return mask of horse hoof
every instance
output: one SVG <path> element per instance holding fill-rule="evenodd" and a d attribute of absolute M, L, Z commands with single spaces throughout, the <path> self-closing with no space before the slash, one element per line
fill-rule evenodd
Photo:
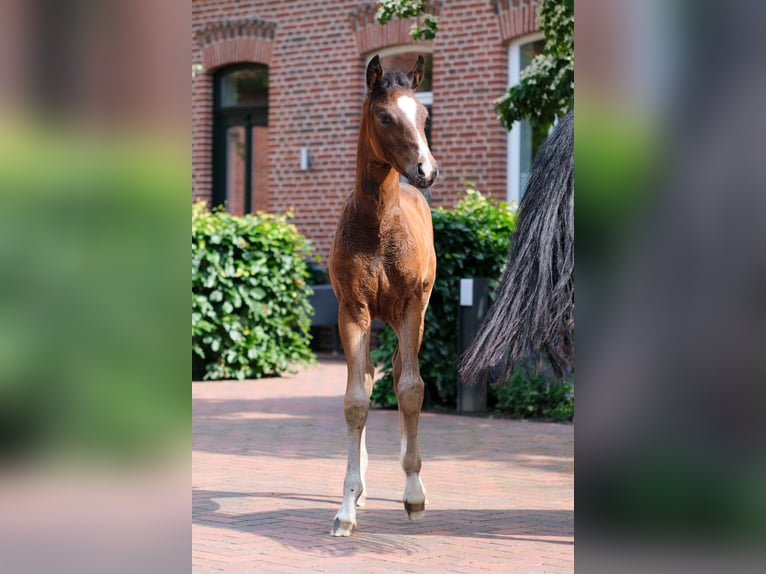
<path fill-rule="evenodd" d="M 355 523 L 345 521 L 341 521 L 338 517 L 334 521 L 333 528 L 330 535 L 337 537 L 346 537 L 350 536 L 355 526 Z"/>
<path fill-rule="evenodd" d="M 404 507 L 408 517 L 412 521 L 416 521 L 420 520 L 424 517 L 425 513 L 425 502 L 417 503 L 410 503 L 404 500 Z"/>

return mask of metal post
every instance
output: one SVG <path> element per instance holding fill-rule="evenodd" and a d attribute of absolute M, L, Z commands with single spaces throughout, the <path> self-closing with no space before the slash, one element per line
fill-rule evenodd
<path fill-rule="evenodd" d="M 460 280 L 460 303 L 458 319 L 458 353 L 460 357 L 469 347 L 487 310 L 489 303 L 489 278 L 469 278 Z M 457 395 L 457 412 L 485 412 L 487 408 L 487 380 L 458 382 Z"/>

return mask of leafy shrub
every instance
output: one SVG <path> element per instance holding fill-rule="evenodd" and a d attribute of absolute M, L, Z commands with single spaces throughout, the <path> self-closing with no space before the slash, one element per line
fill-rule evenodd
<path fill-rule="evenodd" d="M 457 341 L 459 301 L 459 278 L 486 277 L 491 279 L 490 292 L 494 291 L 502 271 L 515 221 L 515 214 L 505 202 L 495 202 L 473 189 L 469 189 L 453 211 L 442 208 L 432 210 L 437 261 L 437 274 L 426 317 L 423 341 L 419 356 L 421 375 L 426 385 L 426 404 L 454 405 L 456 400 L 458 345 Z M 379 347 L 373 351 L 373 361 L 384 364 L 382 378 L 376 382 L 371 398 L 374 403 L 387 407 L 396 405 L 393 383 L 391 361 L 397 343 L 394 331 L 387 325 L 378 338 Z"/>
<path fill-rule="evenodd" d="M 514 369 L 508 382 L 492 387 L 497 400 L 496 409 L 515 418 L 540 418 L 551 419 L 555 421 L 572 421 L 574 414 L 574 384 L 571 378 L 560 379 L 554 376 L 550 368 L 539 370 L 532 368 L 532 364 L 523 364 Z"/>
<path fill-rule="evenodd" d="M 308 332 L 312 310 L 308 300 L 311 291 L 307 283 L 308 273 L 306 259 L 310 254 L 309 242 L 287 220 L 287 216 L 276 216 L 262 213 L 237 217 L 222 211 L 207 212 L 204 202 L 193 205 L 192 220 L 192 336 L 193 352 L 203 359 L 206 379 L 253 378 L 276 374 L 289 370 L 292 366 L 312 362 Z"/>
<path fill-rule="evenodd" d="M 83 130 L 73 122 L 46 123 L 31 115 L 3 116 L 0 144 L 0 267 L 3 271 L 0 306 L 0 457 L 6 470 L 33 464 L 75 471 L 117 464 L 124 469 L 175 454 L 188 435 L 191 399 L 187 382 L 188 350 L 179 337 L 185 330 L 188 310 L 177 295 L 189 284 L 183 234 L 188 225 L 188 149 L 141 128 L 125 139 L 120 131 Z M 12 571 L 6 557 L 0 570 Z"/>

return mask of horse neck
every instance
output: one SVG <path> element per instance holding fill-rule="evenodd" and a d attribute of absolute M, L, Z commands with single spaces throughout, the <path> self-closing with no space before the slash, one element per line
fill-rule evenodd
<path fill-rule="evenodd" d="M 367 140 L 364 127 L 361 127 L 357 156 L 357 168 L 354 195 L 356 202 L 360 205 L 368 208 L 379 215 L 388 207 L 398 205 L 399 199 L 399 173 L 389 164 L 381 162 L 376 156 Z"/>

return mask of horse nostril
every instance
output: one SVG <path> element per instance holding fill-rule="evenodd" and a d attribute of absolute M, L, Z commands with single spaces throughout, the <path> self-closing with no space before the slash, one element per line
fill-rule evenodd
<path fill-rule="evenodd" d="M 425 177 L 425 173 L 423 169 L 423 163 L 418 163 L 417 170 L 419 176 L 424 177 Z"/>

